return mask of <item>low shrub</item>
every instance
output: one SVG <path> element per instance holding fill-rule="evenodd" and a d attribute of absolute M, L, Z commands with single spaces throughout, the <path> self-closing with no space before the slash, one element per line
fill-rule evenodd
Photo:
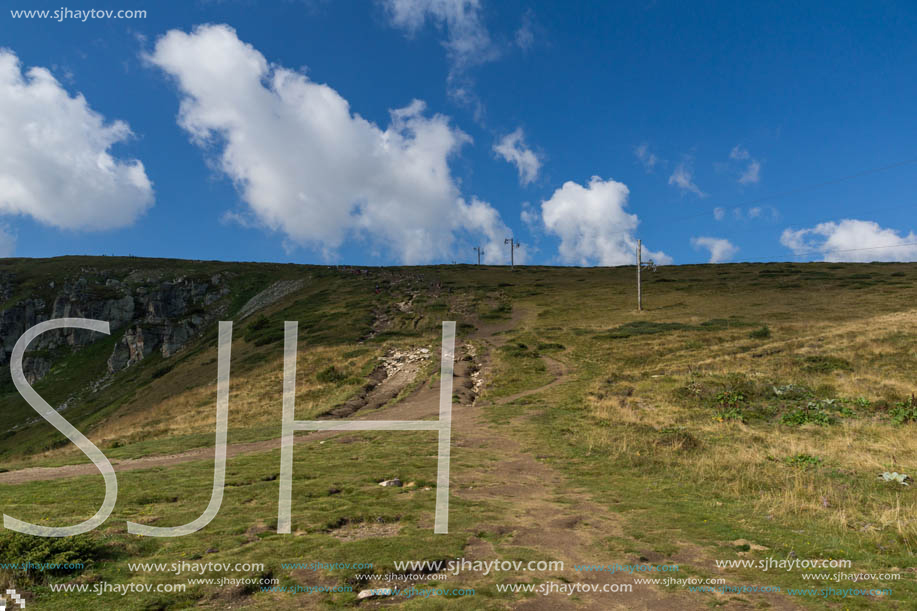
<path fill-rule="evenodd" d="M 904 424 L 917 421 L 917 396 L 912 395 L 903 401 L 896 402 L 894 407 L 888 412 L 893 421 L 898 424 Z"/>
<path fill-rule="evenodd" d="M 832 407 L 834 400 L 828 400 L 826 401 L 810 401 L 804 406 L 794 408 L 784 413 L 781 417 L 781 422 L 791 426 L 799 426 L 810 423 L 822 426 L 826 426 L 834 423 L 834 419 L 827 408 Z"/>
<path fill-rule="evenodd" d="M 538 352 L 529 348 L 529 346 L 521 342 L 517 342 L 506 344 L 500 347 L 500 351 L 509 357 L 518 358 L 537 358 L 540 356 Z"/>
<path fill-rule="evenodd" d="M 718 410 L 713 414 L 713 419 L 719 422 L 732 421 L 745 422 L 745 416 L 743 412 L 740 408 L 735 407 L 726 409 Z"/>
<path fill-rule="evenodd" d="M 803 360 L 804 364 L 802 368 L 806 371 L 816 373 L 830 373 L 837 370 L 846 371 L 852 370 L 852 366 L 847 360 L 838 357 L 819 355 L 805 357 Z"/>
<path fill-rule="evenodd" d="M 682 427 L 668 427 L 659 430 L 659 435 L 653 444 L 659 446 L 670 447 L 677 450 L 692 450 L 697 448 L 699 444 L 698 440 L 689 432 Z"/>
<path fill-rule="evenodd" d="M 44 583 L 49 576 L 82 572 L 102 556 L 103 548 L 90 535 L 80 535 L 69 537 L 41 537 L 5 530 L 0 535 L 0 558 L 21 565 L 29 564 L 42 566 L 44 570 L 22 570 L 5 568 L 0 570 L 0 574 L 13 583 L 24 585 L 32 585 Z M 82 568 L 48 568 L 81 564 Z"/>
<path fill-rule="evenodd" d="M 324 383 L 336 383 L 345 380 L 348 376 L 346 373 L 339 370 L 333 364 L 319 372 L 316 376 L 317 381 Z"/>
<path fill-rule="evenodd" d="M 793 455 L 784 459 L 785 463 L 791 466 L 804 469 L 814 468 L 820 466 L 823 461 L 821 458 L 804 453 Z"/>
<path fill-rule="evenodd" d="M 814 397 L 814 393 L 811 388 L 804 385 L 790 384 L 784 384 L 786 385 L 772 386 L 773 394 L 777 397 L 786 400 L 802 400 Z"/>

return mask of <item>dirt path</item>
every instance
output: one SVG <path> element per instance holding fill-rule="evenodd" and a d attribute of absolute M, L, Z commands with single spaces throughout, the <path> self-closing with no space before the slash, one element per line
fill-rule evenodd
<path fill-rule="evenodd" d="M 604 572 L 586 573 L 573 570 L 576 564 L 606 564 L 616 561 L 603 556 L 597 546 L 603 538 L 622 534 L 618 517 L 593 502 L 586 492 L 574 488 L 561 473 L 524 450 L 512 435 L 486 418 L 486 406 L 505 404 L 540 393 L 570 380 L 569 368 L 562 362 L 549 357 L 542 357 L 554 379 L 547 384 L 492 401 L 483 398 L 453 415 L 453 433 L 455 452 L 486 452 L 490 467 L 484 472 L 453 471 L 452 489 L 454 496 L 470 501 L 483 500 L 512 503 L 512 510 L 504 513 L 498 522 L 479 525 L 478 532 L 501 537 L 501 547 L 537 550 L 539 560 L 564 561 L 564 570 L 532 574 L 537 579 L 555 582 L 602 584 L 631 584 L 631 579 L 625 575 Z M 530 610 L 579 609 L 690 609 L 692 601 L 686 597 L 665 594 L 650 586 L 635 586 L 632 592 L 579 594 L 575 598 L 557 594 L 536 597 L 516 603 L 512 608 Z M 519 327 L 529 312 L 516 307 L 511 320 L 481 329 L 470 338 L 485 347 L 479 354 L 486 381 L 492 378 L 493 365 L 490 354 L 507 341 L 501 331 Z M 476 535 L 465 552 L 468 560 L 490 560 L 500 557 L 492 544 Z M 518 575 L 517 583 L 531 582 L 523 573 Z"/>
<path fill-rule="evenodd" d="M 510 319 L 481 328 L 469 338 L 476 348 L 474 361 L 466 360 L 467 346 L 457 345 L 454 385 L 467 399 L 453 406 L 453 465 L 460 465 L 462 453 L 487 456 L 487 467 L 471 472 L 452 466 L 451 495 L 471 503 L 482 501 L 509 505 L 497 520 L 477 525 L 463 556 L 470 561 L 503 559 L 514 548 L 536 551 L 536 560 L 563 561 L 564 571 L 532 572 L 532 578 L 549 583 L 633 584 L 633 576 L 621 573 L 574 571 L 574 565 L 667 563 L 692 564 L 717 575 L 711 560 L 696 546 L 684 545 L 676 558 L 663 558 L 649 550 L 629 557 L 609 557 L 602 549 L 602 541 L 611 536 L 626 536 L 620 516 L 597 503 L 589 492 L 573 486 L 561 472 L 526 452 L 511 431 L 512 425 L 495 425 L 486 416 L 486 407 L 508 403 L 549 390 L 573 379 L 568 366 L 560 360 L 542 356 L 553 381 L 491 402 L 485 396 L 472 401 L 467 393 L 475 367 L 480 367 L 486 385 L 493 377 L 492 352 L 506 341 L 504 331 L 520 327 L 530 312 L 518 307 Z M 634 584 L 632 592 L 540 595 L 510 603 L 513 609 L 536 610 L 575 609 L 684 610 L 709 608 L 714 599 L 681 589 L 665 590 L 655 586 Z M 353 415 L 354 419 L 412 420 L 438 417 L 439 384 L 427 381 L 402 401 L 378 410 L 360 410 Z M 33 468 L 0 474 L 0 482 L 9 484 L 96 474 L 97 470 L 91 464 L 49 468 Z M 116 471 L 144 469 L 210 459 L 214 449 L 206 448 L 170 455 L 113 462 Z M 795 609 L 789 600 L 777 594 L 747 602 L 718 596 L 715 604 L 732 609 L 752 609 L 764 602 L 772 609 Z M 280 448 L 279 438 L 258 442 L 228 445 L 228 457 Z M 464 573 L 448 581 L 451 586 L 479 586 L 494 578 Z M 296 443 L 317 441 L 344 434 L 338 430 L 297 435 Z M 506 583 L 530 583 L 525 573 L 513 573 Z M 361 606 L 388 606 L 390 601 L 365 601 Z M 499 551 L 488 540 L 500 539 Z"/>
<path fill-rule="evenodd" d="M 438 418 L 438 385 L 432 388 L 428 381 L 403 401 L 382 409 L 377 408 L 397 396 L 399 390 L 412 381 L 404 378 L 406 373 L 416 373 L 417 367 L 397 373 L 394 379 L 386 380 L 366 396 L 361 397 L 361 410 L 352 409 L 349 405 L 342 406 L 356 420 L 401 419 L 421 419 L 425 417 Z M 14 484 L 100 474 L 98 470 L 92 463 L 54 467 L 33 467 L 0 473 L 0 484 Z M 211 459 L 214 453 L 214 447 L 205 447 L 172 454 L 111 461 L 116 472 L 154 468 Z M 281 438 L 253 442 L 227 444 L 227 458 L 247 454 L 280 449 Z M 295 444 L 329 439 L 342 433 L 338 431 L 317 431 L 308 433 L 300 432 L 295 433 Z M 456 387 L 466 378 L 470 379 L 467 362 L 456 362 Z M 329 416 L 341 416 L 332 409 Z"/>

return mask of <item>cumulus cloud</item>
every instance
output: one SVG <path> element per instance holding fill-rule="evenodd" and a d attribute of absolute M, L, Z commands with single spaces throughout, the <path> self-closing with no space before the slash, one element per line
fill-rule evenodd
<path fill-rule="evenodd" d="M 462 225 L 467 231 L 483 238 L 480 242 L 486 246 L 483 261 L 489 264 L 498 264 L 503 262 L 505 258 L 503 254 L 508 256 L 508 246 L 506 246 L 506 252 L 502 252 L 501 247 L 505 238 L 510 236 L 511 232 L 502 222 L 499 214 L 491 205 L 473 197 L 469 206 L 460 201 L 459 210 L 462 216 Z M 521 246 L 516 250 L 515 259 L 516 264 L 524 264 L 527 259 L 527 253 L 525 248 Z"/>
<path fill-rule="evenodd" d="M 131 224 L 153 203 L 153 189 L 140 160 L 117 159 L 110 152 L 111 146 L 130 138 L 130 127 L 122 121 L 106 122 L 105 118 L 93 110 L 81 94 L 71 96 L 46 68 L 32 67 L 23 74 L 18 58 L 12 51 L 0 49 L 0 194 L 0 213 L 26 215 L 42 223 L 60 228 L 94 230 L 117 228 Z"/>
<path fill-rule="evenodd" d="M 421 100 L 390 112 L 390 124 L 384 129 L 352 112 L 348 102 L 328 85 L 316 83 L 300 73 L 269 63 L 259 51 L 238 39 L 235 30 L 223 24 L 196 27 L 191 34 L 173 29 L 158 40 L 149 61 L 174 77 L 182 96 L 178 122 L 199 146 L 220 156 L 215 160 L 219 168 L 233 180 L 252 216 L 263 226 L 283 233 L 289 243 L 315 248 L 331 257 L 344 240 L 355 236 L 368 240 L 374 249 L 390 251 L 404 263 L 418 263 L 451 256 L 456 239 L 473 234 L 476 242 L 482 234 L 493 243 L 507 230 L 492 206 L 473 197 L 469 203 L 462 198 L 451 174 L 449 161 L 470 138 L 441 115 L 428 115 Z"/>
<path fill-rule="evenodd" d="M 634 149 L 635 155 L 642 164 L 647 173 L 651 173 L 659 160 L 657 156 L 654 153 L 650 152 L 648 144 L 644 143 L 638 146 Z"/>
<path fill-rule="evenodd" d="M 725 208 L 721 207 L 716 207 L 713 212 L 715 220 L 720 221 L 724 219 L 726 214 Z"/>
<path fill-rule="evenodd" d="M 683 192 L 688 191 L 693 193 L 700 197 L 706 197 L 706 193 L 702 192 L 700 188 L 693 182 L 693 170 L 688 162 L 683 161 L 677 165 L 673 173 L 668 180 L 668 184 L 678 186 Z"/>
<path fill-rule="evenodd" d="M 842 261 L 859 262 L 882 261 L 917 261 L 917 236 L 912 232 L 904 235 L 893 229 L 883 228 L 876 222 L 852 219 L 845 219 L 838 222 L 825 222 L 810 228 L 795 230 L 788 228 L 782 232 L 780 243 L 798 255 L 811 254 L 821 255 L 824 261 Z"/>
<path fill-rule="evenodd" d="M 710 237 L 691 237 L 691 245 L 696 249 L 707 249 L 710 253 L 709 263 L 719 263 L 731 260 L 740 249 L 734 245 L 727 239 Z"/>
<path fill-rule="evenodd" d="M 524 187 L 536 179 L 541 166 L 541 162 L 537 155 L 526 146 L 523 131 L 521 127 L 503 137 L 493 146 L 493 150 L 508 162 L 516 166 L 520 182 Z"/>
<path fill-rule="evenodd" d="M 627 185 L 610 179 L 606 181 L 594 175 L 586 187 L 570 180 L 554 192 L 550 199 L 542 202 L 542 221 L 547 231 L 560 238 L 559 255 L 562 261 L 581 265 L 597 264 L 606 266 L 634 263 L 636 240 L 633 234 L 639 222 L 636 215 L 625 212 L 629 192 Z M 661 252 L 653 252 L 645 249 L 646 257 L 652 258 L 659 264 L 670 264 L 673 259 Z"/>
<path fill-rule="evenodd" d="M 729 157 L 734 160 L 744 160 L 749 159 L 750 155 L 748 151 L 742 147 L 737 144 L 731 151 Z"/>

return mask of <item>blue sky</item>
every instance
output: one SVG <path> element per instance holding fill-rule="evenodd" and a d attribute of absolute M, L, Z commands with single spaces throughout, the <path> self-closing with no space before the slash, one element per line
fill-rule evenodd
<path fill-rule="evenodd" d="M 473 261 L 475 244 L 484 246 L 489 263 L 509 260 L 503 239 L 512 233 L 522 244 L 518 256 L 529 263 L 589 265 L 629 263 L 636 237 L 659 262 L 803 260 L 917 260 L 913 199 L 917 160 L 914 68 L 917 64 L 917 7 L 912 3 L 674 3 L 535 3 L 466 0 L 102 2 L 73 6 L 30 0 L 13 0 L 0 20 L 0 205 L 0 254 L 15 256 L 101 254 L 318 263 L 380 264 Z M 11 10 L 146 10 L 146 18 L 13 18 Z M 894 164 L 901 165 L 825 185 L 816 185 Z"/>

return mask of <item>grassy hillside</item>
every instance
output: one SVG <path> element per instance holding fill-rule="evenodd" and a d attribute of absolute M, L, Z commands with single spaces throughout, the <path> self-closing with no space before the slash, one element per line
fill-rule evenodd
<path fill-rule="evenodd" d="M 87 608 L 100 600 L 121 601 L 122 608 L 321 608 L 354 606 L 357 592 L 394 570 L 394 561 L 456 558 L 566 560 L 565 570 L 541 573 L 459 574 L 444 583 L 475 588 L 477 594 L 401 601 L 408 608 L 509 608 L 538 602 L 538 595 L 498 592 L 497 584 L 588 581 L 572 564 L 676 563 L 679 577 L 724 578 L 727 585 L 780 587 L 783 594 L 692 592 L 683 587 L 635 585 L 632 598 L 545 596 L 555 607 L 626 608 L 798 608 L 905 608 L 916 593 L 917 503 L 912 488 L 876 477 L 887 470 L 917 476 L 917 342 L 917 264 L 744 264 L 665 267 L 644 275 L 644 312 L 635 311 L 634 268 L 496 268 L 467 266 L 349 269 L 335 267 L 103 258 L 66 258 L 50 260 L 6 260 L 0 270 L 18 279 L 18 288 L 0 308 L 84 268 L 230 276 L 229 316 L 234 322 L 231 370 L 229 444 L 268 442 L 280 436 L 284 320 L 299 320 L 297 419 L 320 418 L 364 393 L 383 356 L 426 347 L 433 356 L 383 407 L 354 416 L 397 420 L 401 409 L 434 419 L 439 406 L 412 400 L 436 390 L 441 320 L 458 321 L 458 358 L 480 375 L 481 386 L 459 385 L 455 397 L 450 535 L 432 535 L 437 459 L 434 435 L 423 432 L 340 433 L 295 445 L 293 535 L 276 534 L 278 449 L 265 444 L 229 459 L 225 497 L 218 517 L 200 533 L 172 540 L 128 536 L 124 520 L 179 525 L 198 516 L 209 500 L 213 461 L 207 453 L 143 469 L 129 459 L 171 455 L 213 445 L 216 387 L 216 323 L 170 358 L 153 355 L 94 388 L 117 337 L 57 355 L 52 371 L 34 387 L 53 404 L 75 396 L 65 415 L 113 460 L 124 461 L 117 508 L 101 529 L 49 551 L 30 538 L 0 534 L 1 562 L 71 553 L 88 561 L 85 570 L 38 574 L 0 569 L 1 578 L 30 594 L 30 608 Z M 94 514 L 104 492 L 98 474 L 48 480 L 14 475 L 22 468 L 85 464 L 84 456 L 43 421 L 23 426 L 34 414 L 8 383 L 0 388 L 1 507 L 9 515 L 50 525 L 70 524 Z M 61 583 L 186 583 L 188 576 L 130 570 L 126 563 L 183 561 L 264 563 L 258 574 L 286 585 L 350 587 L 352 592 L 310 593 L 262 592 L 260 586 L 191 585 L 185 594 L 53 594 L 49 586 Z M 720 569 L 716 559 L 849 559 L 845 573 L 894 573 L 903 576 L 854 583 L 802 578 L 809 570 Z M 301 288 L 239 321 L 234 317 L 251 298 L 279 281 L 302 280 Z M 790 596 L 788 587 L 891 588 L 884 596 Z M 307 561 L 373 563 L 373 580 L 356 568 L 307 571 L 282 565 Z M 376 484 L 394 476 L 414 485 L 391 490 Z M 429 574 L 411 584 L 444 584 Z M 569 520 L 551 526 L 546 511 Z M 229 571 L 208 577 L 253 577 Z"/>

